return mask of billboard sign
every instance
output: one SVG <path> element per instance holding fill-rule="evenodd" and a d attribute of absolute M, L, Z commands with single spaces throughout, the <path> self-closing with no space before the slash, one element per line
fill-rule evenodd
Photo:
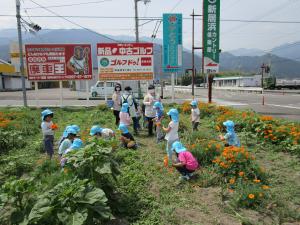
<path fill-rule="evenodd" d="M 154 71 L 153 50 L 153 43 L 97 43 L 98 71 L 100 81 L 101 80 L 153 80 Z"/>
<path fill-rule="evenodd" d="M 214 73 L 219 73 L 219 60 L 220 26 L 220 0 L 204 0 L 203 3 L 203 42 L 204 68 L 204 72 L 209 74 Z"/>
<path fill-rule="evenodd" d="M 68 80 L 88 80 L 92 79 L 92 68 L 91 45 L 89 44 L 26 44 L 25 47 L 26 56 L 26 60 L 28 79 L 34 81 L 45 81 Z"/>
<path fill-rule="evenodd" d="M 163 14 L 163 71 L 166 72 L 170 72 L 172 73 L 180 71 L 182 68 L 182 14 Z"/>

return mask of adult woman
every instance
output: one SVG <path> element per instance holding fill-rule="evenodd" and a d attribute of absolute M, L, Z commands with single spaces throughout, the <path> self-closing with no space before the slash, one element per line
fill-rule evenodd
<path fill-rule="evenodd" d="M 113 104 L 113 111 L 115 118 L 115 123 L 117 127 L 119 124 L 120 119 L 119 116 L 120 111 L 121 107 L 121 100 L 122 102 L 121 95 L 121 85 L 117 83 L 115 86 L 114 92 L 112 96 Z"/>
<path fill-rule="evenodd" d="M 156 99 L 155 93 L 155 89 L 154 85 L 149 85 L 148 89 L 148 93 L 147 94 L 144 98 L 144 100 L 143 102 L 145 106 L 145 115 L 148 122 L 148 135 L 151 136 L 153 135 L 153 119 L 155 118 L 156 114 L 155 110 L 153 107 L 154 103 L 161 99 Z"/>

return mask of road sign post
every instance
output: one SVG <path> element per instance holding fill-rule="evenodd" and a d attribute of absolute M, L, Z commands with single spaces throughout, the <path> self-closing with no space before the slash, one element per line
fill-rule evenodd
<path fill-rule="evenodd" d="M 171 73 L 172 95 L 172 100 L 174 103 L 175 97 L 174 87 L 175 79 L 175 75 L 182 70 L 182 14 L 163 14 L 163 71 L 167 73 Z"/>
<path fill-rule="evenodd" d="M 210 74 L 214 74 L 219 72 L 220 38 L 220 0 L 203 0 L 203 58 L 203 73 Z M 212 94 L 210 89 L 208 95 L 208 99 L 211 101 Z M 209 76 L 207 76 L 207 84 L 209 87 Z"/>

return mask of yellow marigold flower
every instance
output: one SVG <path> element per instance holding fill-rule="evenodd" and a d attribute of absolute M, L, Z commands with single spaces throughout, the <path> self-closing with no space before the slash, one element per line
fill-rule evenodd
<path fill-rule="evenodd" d="M 255 195 L 253 194 L 249 194 L 248 197 L 250 199 L 254 199 L 255 197 Z"/>

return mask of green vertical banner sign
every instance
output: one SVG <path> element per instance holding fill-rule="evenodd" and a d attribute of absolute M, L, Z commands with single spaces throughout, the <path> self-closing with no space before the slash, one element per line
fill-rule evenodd
<path fill-rule="evenodd" d="M 203 53 L 204 73 L 212 74 L 219 72 L 219 60 L 220 38 L 220 0 L 203 0 Z"/>
<path fill-rule="evenodd" d="M 180 71 L 182 68 L 182 14 L 163 14 L 163 71 L 166 72 L 170 72 L 172 73 Z"/>

